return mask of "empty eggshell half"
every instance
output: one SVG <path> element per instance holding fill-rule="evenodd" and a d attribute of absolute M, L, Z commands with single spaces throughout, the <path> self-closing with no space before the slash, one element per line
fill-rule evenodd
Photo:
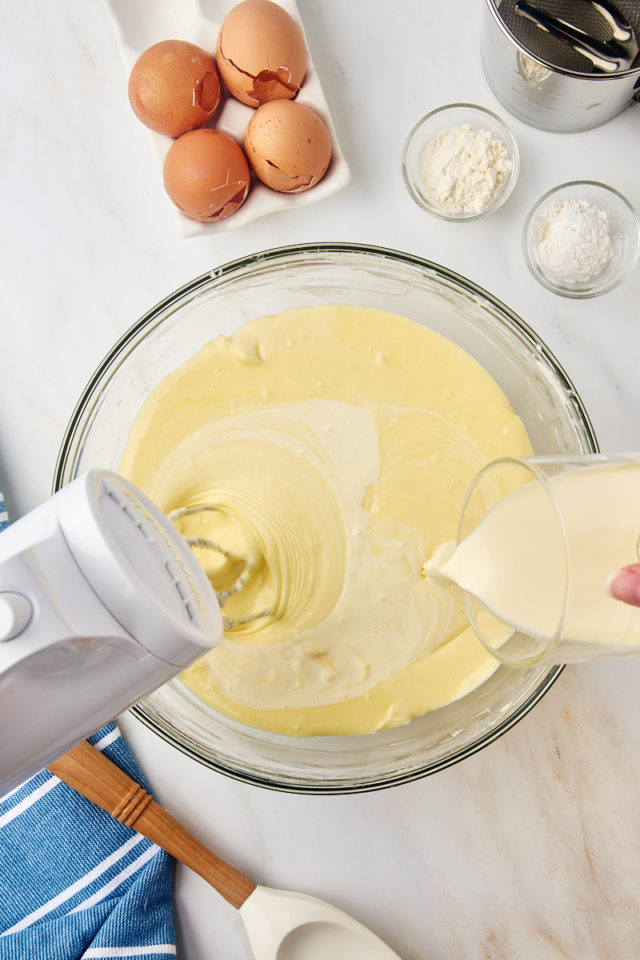
<path fill-rule="evenodd" d="M 206 128 L 188 132 L 174 141 L 167 154 L 164 165 L 164 181 L 167 192 L 176 205 L 189 217 L 198 221 L 211 222 L 223 219 L 236 211 L 244 201 L 249 191 L 250 171 L 246 158 L 241 148 L 233 138 L 222 132 Z"/>
<path fill-rule="evenodd" d="M 220 74 L 230 94 L 241 102 L 253 107 L 277 99 L 290 99 L 295 97 L 304 79 L 307 59 L 305 42 L 301 28 L 285 9 L 270 0 L 245 0 L 232 8 L 222 23 L 217 37 L 216 60 Z"/>
<path fill-rule="evenodd" d="M 213 116 L 220 102 L 221 89 L 219 75 L 213 58 L 198 46 L 182 40 L 167 40 L 156 43 L 139 56 L 132 69 L 129 77 L 128 92 L 130 103 L 138 119 L 152 130 L 175 138 L 190 130 L 201 127 Z"/>
<path fill-rule="evenodd" d="M 286 100 L 276 100 L 259 107 L 253 115 L 246 129 L 244 141 L 245 152 L 257 177 L 268 186 L 277 191 L 287 193 L 302 192 L 316 185 L 324 175 L 329 166 L 332 150 L 330 134 L 323 120 L 310 108 L 296 101 Z"/>

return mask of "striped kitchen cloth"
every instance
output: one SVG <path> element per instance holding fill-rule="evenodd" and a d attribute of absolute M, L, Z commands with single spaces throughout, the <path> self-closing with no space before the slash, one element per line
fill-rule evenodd
<path fill-rule="evenodd" d="M 0 960 L 77 960 L 87 958 L 143 960 L 163 960 L 176 955 L 172 892 L 172 859 L 155 845 L 90 803 L 45 769 L 0 800 Z M 148 786 L 115 723 L 108 724 L 88 739 L 147 790 Z M 0 491 L 0 532 L 8 523 L 4 500 Z M 19 736 L 19 731 L 3 731 L 2 736 Z"/>

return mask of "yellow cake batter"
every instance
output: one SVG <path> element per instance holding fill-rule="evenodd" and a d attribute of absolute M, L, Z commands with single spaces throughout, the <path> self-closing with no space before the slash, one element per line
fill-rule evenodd
<path fill-rule="evenodd" d="M 249 725 L 290 735 L 359 734 L 397 725 L 467 694 L 495 670 L 497 662 L 483 649 L 463 615 L 457 587 L 435 583 L 422 575 L 423 564 L 445 540 L 455 538 L 463 498 L 473 477 L 486 462 L 498 456 L 532 452 L 524 428 L 496 383 L 474 359 L 440 334 L 398 315 L 366 308 L 333 305 L 293 310 L 247 323 L 230 338 L 218 337 L 161 383 L 142 408 L 130 436 L 120 470 L 166 511 L 207 503 L 217 508 L 179 521 L 185 535 L 212 538 L 229 552 L 229 558 L 201 549 L 198 554 L 218 592 L 231 586 L 248 559 L 252 565 L 246 587 L 228 599 L 223 612 L 237 620 L 260 612 L 263 616 L 239 626 L 181 676 L 189 688 L 218 710 Z"/>

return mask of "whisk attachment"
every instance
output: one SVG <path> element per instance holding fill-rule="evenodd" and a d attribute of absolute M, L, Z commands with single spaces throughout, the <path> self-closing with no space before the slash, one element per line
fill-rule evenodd
<path fill-rule="evenodd" d="M 243 564 L 243 569 L 232 585 L 224 590 L 215 590 L 220 607 L 223 608 L 229 598 L 243 589 L 250 577 L 255 565 L 250 559 L 233 553 L 211 538 L 186 536 L 185 539 L 192 549 L 207 549 L 220 555 L 233 564 Z M 182 519 L 205 512 L 227 512 L 223 506 L 213 503 L 207 503 L 190 507 L 178 508 L 172 511 L 167 515 L 169 520 L 175 524 Z M 236 618 L 223 615 L 223 625 L 225 630 L 232 630 L 272 614 L 273 610 L 264 610 L 258 613 Z"/>

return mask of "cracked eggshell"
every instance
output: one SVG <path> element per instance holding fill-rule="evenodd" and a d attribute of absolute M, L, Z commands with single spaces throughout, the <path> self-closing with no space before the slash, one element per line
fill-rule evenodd
<path fill-rule="evenodd" d="M 302 30 L 288 12 L 270 0 L 245 0 L 232 9 L 222 22 L 217 39 L 216 60 L 220 74 L 230 94 L 243 103 L 253 107 L 278 99 L 290 99 L 295 97 L 305 77 L 307 60 L 306 46 Z"/>
<path fill-rule="evenodd" d="M 275 100 L 263 105 L 256 110 L 247 126 L 244 141 L 245 152 L 257 177 L 270 188 L 283 193 L 303 192 L 316 185 L 323 177 L 330 164 L 332 149 L 330 134 L 323 120 L 310 108 L 296 101 L 288 100 Z"/>
<path fill-rule="evenodd" d="M 167 154 L 164 165 L 164 182 L 167 192 L 175 204 L 190 218 L 204 222 L 212 222 L 226 218 L 240 207 L 249 192 L 250 172 L 247 160 L 241 148 L 233 138 L 222 132 L 207 128 L 188 132 L 174 141 Z"/>
<path fill-rule="evenodd" d="M 217 67 L 212 57 L 199 47 L 189 42 L 178 40 L 165 40 L 157 43 L 145 50 L 137 59 L 130 73 L 128 87 L 129 99 L 134 112 L 140 121 L 154 131 L 175 138 L 192 129 L 201 127 L 214 115 L 220 102 L 221 88 Z"/>

